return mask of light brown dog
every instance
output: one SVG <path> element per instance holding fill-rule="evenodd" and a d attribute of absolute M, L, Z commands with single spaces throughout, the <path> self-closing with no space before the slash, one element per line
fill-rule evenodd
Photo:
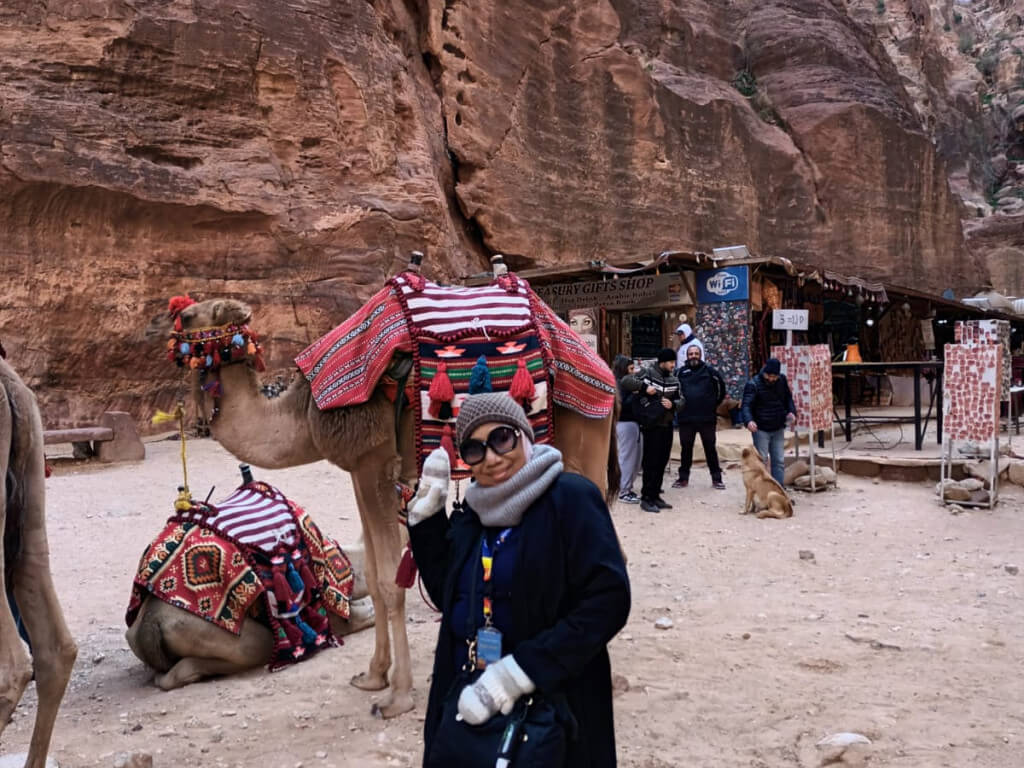
<path fill-rule="evenodd" d="M 742 450 L 741 459 L 743 480 L 746 491 L 746 499 L 744 507 L 740 514 L 747 514 L 760 509 L 756 514 L 759 519 L 768 517 L 780 519 L 791 517 L 793 513 L 792 504 L 784 489 L 770 474 L 759 454 L 754 448 L 746 447 Z"/>

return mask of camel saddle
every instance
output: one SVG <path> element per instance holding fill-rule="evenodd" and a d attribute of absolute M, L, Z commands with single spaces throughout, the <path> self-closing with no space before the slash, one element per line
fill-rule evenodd
<path fill-rule="evenodd" d="M 126 615 L 127 625 L 131 627 L 146 596 L 151 596 L 199 616 L 236 635 L 246 618 L 255 618 L 271 628 L 276 642 L 268 666 L 271 672 L 312 655 L 319 649 L 340 643 L 330 630 L 327 611 L 347 619 L 354 578 L 348 559 L 334 540 L 323 535 L 310 516 L 273 486 L 257 481 L 242 485 L 218 505 L 194 501 L 189 509 L 176 512 L 146 548 L 139 562 Z"/>
<path fill-rule="evenodd" d="M 454 454 L 450 441 L 460 405 L 472 393 L 504 390 L 522 404 L 539 443 L 550 442 L 553 436 L 552 406 L 564 407 L 591 418 L 607 418 L 614 406 L 616 391 L 614 378 L 606 363 L 537 296 L 526 281 L 510 272 L 497 278 L 489 285 L 476 288 L 445 286 L 429 281 L 414 271 L 400 273 L 346 321 L 305 349 L 294 361 L 309 382 L 315 402 L 321 411 L 366 403 L 379 385 L 390 384 L 386 375 L 393 360 L 411 356 L 413 365 L 406 391 L 415 412 L 418 466 L 439 445 Z M 468 477 L 468 466 L 453 461 L 453 478 Z"/>

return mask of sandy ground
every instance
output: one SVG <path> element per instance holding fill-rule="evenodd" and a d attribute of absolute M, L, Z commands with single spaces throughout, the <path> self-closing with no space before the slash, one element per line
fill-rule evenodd
<path fill-rule="evenodd" d="M 610 644 L 614 673 L 626 678 L 629 688 L 614 699 L 620 765 L 653 768 L 680 766 L 818 767 L 830 756 L 813 745 L 833 732 L 856 731 L 874 742 L 859 758 L 872 766 L 1004 768 L 1020 764 L 1024 730 L 1023 576 L 1009 573 L 1006 564 L 1024 565 L 1024 495 L 1008 485 L 997 509 L 953 516 L 935 502 L 930 486 L 878 484 L 843 476 L 840 490 L 797 498 L 796 516 L 788 522 L 739 517 L 743 485 L 738 470 L 728 471 L 726 492 L 713 491 L 704 467 L 696 467 L 690 489 L 665 491 L 674 508 L 656 516 L 622 504 L 612 510 L 629 560 L 634 602 L 628 627 Z M 50 539 L 57 587 L 80 652 L 56 728 L 52 753 L 63 767 L 113 766 L 120 752 L 148 751 L 157 766 L 413 766 L 420 761 L 422 717 L 437 620 L 414 589 L 407 594 L 417 710 L 387 723 L 369 714 L 375 696 L 348 686 L 349 677 L 366 668 L 373 642 L 371 631 L 349 638 L 344 646 L 272 675 L 260 671 L 162 693 L 125 644 L 123 620 L 132 574 L 143 548 L 169 515 L 180 475 L 178 442 L 150 442 L 145 462 L 113 467 L 76 463 L 61 465 L 47 484 Z M 348 476 L 325 463 L 258 474 L 307 508 L 326 531 L 345 543 L 358 537 L 359 523 Z M 222 498 L 237 482 L 236 461 L 213 441 L 189 441 L 189 481 L 195 495 Z M 33 686 L 6 732 L 0 755 L 26 750 L 35 703 Z M 675 624 L 665 631 L 653 626 L 664 615 Z M 799 550 L 813 551 L 813 560 L 800 559 Z"/>

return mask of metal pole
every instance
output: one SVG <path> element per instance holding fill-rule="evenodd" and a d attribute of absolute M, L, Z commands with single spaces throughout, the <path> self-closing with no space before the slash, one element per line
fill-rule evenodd
<path fill-rule="evenodd" d="M 838 488 L 838 480 L 839 468 L 836 456 L 835 441 L 835 436 L 834 421 L 831 425 L 831 447 L 833 466 L 832 468 L 835 475 L 835 487 Z"/>
<path fill-rule="evenodd" d="M 919 452 L 922 448 L 923 436 L 921 428 L 921 409 L 920 386 L 920 366 L 914 366 L 913 370 L 914 374 L 913 378 L 914 394 L 913 392 L 914 410 L 915 448 Z"/>
<path fill-rule="evenodd" d="M 851 396 L 850 379 L 850 372 L 848 368 L 844 374 L 844 392 L 845 414 L 845 422 L 844 427 L 846 442 L 851 442 L 852 438 Z"/>
<path fill-rule="evenodd" d="M 811 484 L 812 493 L 816 491 L 815 464 L 815 452 L 813 449 L 813 443 L 809 440 L 809 454 L 810 462 Z"/>

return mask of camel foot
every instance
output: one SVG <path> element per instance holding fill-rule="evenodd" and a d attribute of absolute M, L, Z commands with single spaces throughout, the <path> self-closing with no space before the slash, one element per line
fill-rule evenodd
<path fill-rule="evenodd" d="M 168 672 L 163 674 L 156 674 L 153 679 L 154 684 L 162 690 L 167 691 L 180 687 L 170 675 Z"/>
<path fill-rule="evenodd" d="M 386 676 L 382 676 L 372 675 L 366 672 L 362 672 L 352 677 L 350 681 L 351 685 L 361 690 L 368 691 L 377 691 L 387 688 L 389 684 Z"/>
<path fill-rule="evenodd" d="M 415 707 L 411 693 L 400 695 L 392 695 L 387 701 L 383 702 L 374 703 L 371 708 L 371 714 L 375 717 L 385 719 L 389 719 L 410 711 Z"/>

